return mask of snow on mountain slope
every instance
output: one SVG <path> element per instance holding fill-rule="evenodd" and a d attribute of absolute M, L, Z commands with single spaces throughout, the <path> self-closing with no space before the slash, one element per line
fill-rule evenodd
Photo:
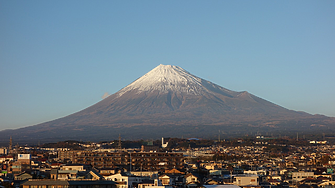
<path fill-rule="evenodd" d="M 180 67 L 171 65 L 163 65 L 161 64 L 146 74 L 124 88 L 119 91 L 118 94 L 120 96 L 129 91 L 137 90 L 139 92 L 147 92 L 158 91 L 161 93 L 175 92 L 178 93 L 184 93 L 196 95 L 202 95 L 206 93 L 213 93 L 213 90 L 221 90 L 221 92 L 225 92 L 231 94 L 236 92 L 234 92 L 226 89 L 207 81 L 193 75 L 188 72 Z"/>

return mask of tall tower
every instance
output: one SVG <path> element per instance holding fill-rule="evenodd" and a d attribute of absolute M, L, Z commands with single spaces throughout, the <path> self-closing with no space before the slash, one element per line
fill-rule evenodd
<path fill-rule="evenodd" d="M 9 148 L 8 149 L 9 151 L 7 152 L 11 153 L 12 151 L 12 146 L 13 148 L 12 141 L 12 137 L 10 136 Z"/>

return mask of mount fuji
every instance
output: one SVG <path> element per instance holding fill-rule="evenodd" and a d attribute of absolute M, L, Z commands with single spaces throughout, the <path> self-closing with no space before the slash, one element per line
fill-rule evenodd
<path fill-rule="evenodd" d="M 334 118 L 290 110 L 260 98 L 245 91 L 241 92 L 232 91 L 196 76 L 177 66 L 169 65 L 160 65 L 114 94 L 87 108 L 71 115 L 41 124 L 18 129 L 1 131 L 0 138 L 7 140 L 11 136 L 18 141 L 41 141 L 45 142 L 69 139 L 94 140 L 109 140 L 116 139 L 120 133 L 125 139 L 146 139 L 163 137 L 216 137 L 219 131 L 224 136 L 253 133 L 276 132 L 282 134 L 299 131 L 333 131 L 335 126 Z"/>

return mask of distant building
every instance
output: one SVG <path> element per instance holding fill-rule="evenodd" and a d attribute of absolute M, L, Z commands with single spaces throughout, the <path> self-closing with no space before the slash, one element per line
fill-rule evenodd
<path fill-rule="evenodd" d="M 21 163 L 22 164 L 29 164 L 30 166 L 31 160 L 31 155 L 29 154 L 18 154 L 17 161 Z"/>
<path fill-rule="evenodd" d="M 64 165 L 60 167 L 60 170 L 70 170 L 79 171 L 83 171 L 88 168 L 86 167 L 88 166 L 81 164 L 70 164 L 68 165 Z"/>
<path fill-rule="evenodd" d="M 65 152 L 70 152 L 73 158 L 74 163 L 81 164 L 86 164 L 96 168 L 117 168 L 115 167 L 130 169 L 130 167 L 132 171 L 160 171 L 164 172 L 166 169 L 170 169 L 174 168 L 178 169 L 182 169 L 184 164 L 183 161 L 183 153 L 149 152 L 139 152 L 135 153 L 129 152 L 103 152 L 81 151 L 77 151 L 75 154 L 71 151 L 60 151 L 58 156 L 70 156 Z"/>
<path fill-rule="evenodd" d="M 70 150 L 72 151 L 59 151 L 58 153 L 58 157 L 59 159 L 64 161 L 65 160 L 69 160 L 73 162 L 75 161 L 75 157 L 78 151 L 74 150 Z"/>
<path fill-rule="evenodd" d="M 186 186 L 189 188 L 195 187 L 199 187 L 200 181 L 199 177 L 191 173 L 188 174 L 184 177 L 185 179 Z"/>
<path fill-rule="evenodd" d="M 0 161 L 1 163 L 5 161 L 13 161 L 14 158 L 11 156 L 0 156 Z"/>
<path fill-rule="evenodd" d="M 159 147 L 158 146 L 148 145 L 142 145 L 141 148 L 141 152 L 158 152 L 159 151 Z"/>
<path fill-rule="evenodd" d="M 91 187 L 98 188 L 116 188 L 116 183 L 113 181 L 92 181 L 88 180 L 78 181 L 60 180 L 40 179 L 30 179 L 30 180 L 23 183 L 22 186 L 24 188 L 29 188 L 44 187 L 48 187 L 67 188 L 76 188 L 80 187 L 87 188 Z"/>
<path fill-rule="evenodd" d="M 0 155 L 7 155 L 8 153 L 8 149 L 6 148 L 0 148 Z"/>
<path fill-rule="evenodd" d="M 117 188 L 131 188 L 135 186 L 139 183 L 142 182 L 143 178 L 138 176 L 129 175 L 122 173 L 118 173 L 113 175 L 103 177 L 107 180 L 115 181 L 117 184 Z"/>
<path fill-rule="evenodd" d="M 258 186 L 259 184 L 259 176 L 257 175 L 237 175 L 233 177 L 235 178 L 234 179 L 233 184 L 239 186 Z"/>
<path fill-rule="evenodd" d="M 164 143 L 164 138 L 162 136 L 162 148 L 166 148 L 168 146 L 168 142 Z"/>
<path fill-rule="evenodd" d="M 32 179 L 33 177 L 33 176 L 27 173 L 22 173 L 20 174 L 16 176 L 15 175 L 15 180 L 21 180 Z"/>
<path fill-rule="evenodd" d="M 303 180 L 307 178 L 313 178 L 314 174 L 314 172 L 305 172 L 301 171 L 299 172 L 292 172 L 292 181 L 294 182 L 298 182 Z"/>

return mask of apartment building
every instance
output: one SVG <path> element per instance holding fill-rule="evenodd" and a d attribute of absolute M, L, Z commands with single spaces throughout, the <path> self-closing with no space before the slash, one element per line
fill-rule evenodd
<path fill-rule="evenodd" d="M 151 152 L 106 152 L 84 151 L 59 151 L 59 158 L 63 160 L 66 159 L 65 156 L 71 156 L 74 163 L 91 165 L 96 168 L 115 168 L 117 167 L 126 168 L 133 171 L 162 171 L 174 168 L 179 169 L 183 168 L 183 154 L 179 153 Z M 70 152 L 70 154 L 66 154 L 66 152 Z"/>

